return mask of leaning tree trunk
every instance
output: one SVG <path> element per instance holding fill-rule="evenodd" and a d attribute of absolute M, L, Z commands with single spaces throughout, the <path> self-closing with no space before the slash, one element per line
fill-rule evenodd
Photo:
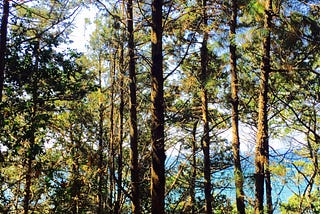
<path fill-rule="evenodd" d="M 264 26 L 266 33 L 263 39 L 263 57 L 261 66 L 260 83 L 259 103 L 258 116 L 258 127 L 256 143 L 255 160 L 255 188 L 256 186 L 255 195 L 255 213 L 263 213 L 264 184 L 266 181 L 266 191 L 267 205 L 268 213 L 272 213 L 271 183 L 270 177 L 269 164 L 269 152 L 268 129 L 268 117 L 267 113 L 268 95 L 268 85 L 269 75 L 271 70 L 270 65 L 270 57 L 271 35 L 270 31 L 272 18 L 272 0 L 267 0 L 267 7 L 265 11 Z"/>
<path fill-rule="evenodd" d="M 9 0 L 3 0 L 3 10 L 1 22 L 0 37 L 0 104 L 2 103 L 3 89 L 4 82 L 5 66 L 5 61 L 6 47 L 7 41 L 6 43 L 7 37 L 7 29 L 8 23 L 9 11 L 10 5 Z M 1 109 L 1 104 L 0 107 Z"/>
<path fill-rule="evenodd" d="M 152 28 L 151 32 L 152 52 L 151 84 L 151 112 L 152 116 L 151 121 L 151 142 L 152 146 L 151 151 L 152 158 L 151 165 L 151 193 L 152 205 L 151 209 L 153 214 L 165 214 L 165 205 L 164 201 L 165 197 L 165 159 L 164 136 L 164 95 L 163 84 L 164 80 L 163 75 L 163 66 L 162 43 L 162 34 L 163 30 L 162 23 L 162 8 L 163 0 L 152 0 Z"/>
<path fill-rule="evenodd" d="M 230 22 L 230 47 L 229 45 L 230 53 L 231 79 L 231 85 L 232 107 L 232 113 L 231 117 L 232 123 L 232 144 L 234 163 L 234 173 L 236 192 L 236 201 L 237 209 L 239 214 L 244 214 L 245 212 L 244 196 L 243 185 L 243 175 L 241 167 L 240 152 L 239 126 L 239 112 L 238 107 L 239 103 L 238 92 L 238 87 L 239 81 L 238 83 L 237 64 L 236 45 L 235 43 L 237 19 L 237 12 L 238 8 L 237 4 L 237 0 L 232 0 L 232 14 Z"/>
<path fill-rule="evenodd" d="M 207 46 L 208 36 L 208 30 L 207 32 L 208 23 L 206 11 L 206 4 L 207 4 L 206 0 L 203 0 L 202 6 L 203 10 L 203 29 L 204 33 L 203 36 L 203 40 L 201 50 L 201 71 L 200 78 L 201 84 L 200 88 L 201 92 L 201 107 L 202 111 L 203 131 L 203 137 L 201 141 L 202 148 L 204 157 L 204 176 L 205 182 L 204 180 L 205 208 L 205 212 L 208 214 L 212 214 L 212 201 L 213 201 L 211 193 L 212 188 L 211 187 L 211 179 L 210 148 L 209 124 L 208 107 L 207 93 L 206 84 L 207 73 L 208 59 L 208 50 Z"/>
<path fill-rule="evenodd" d="M 129 86 L 130 92 L 130 101 L 129 105 L 130 111 L 130 158 L 131 164 L 130 168 L 131 172 L 132 206 L 132 214 L 140 214 L 141 212 L 140 196 L 139 185 L 140 179 L 139 175 L 138 154 L 138 141 L 137 118 L 137 113 L 136 82 L 135 59 L 134 49 L 135 47 L 134 41 L 133 20 L 133 7 L 132 0 L 127 0 L 127 22 L 128 38 L 129 36 L 128 43 L 129 67 L 129 75 L 130 81 Z"/>

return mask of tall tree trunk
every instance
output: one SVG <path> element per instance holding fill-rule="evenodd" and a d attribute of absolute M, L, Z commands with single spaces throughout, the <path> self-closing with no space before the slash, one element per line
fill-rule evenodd
<path fill-rule="evenodd" d="M 33 164 L 32 163 L 35 159 L 35 154 L 34 154 L 36 126 L 37 126 L 36 121 L 37 123 L 36 119 L 38 112 L 39 95 L 38 92 L 38 80 L 37 76 L 39 72 L 39 41 L 37 41 L 37 43 L 34 48 L 33 52 L 35 59 L 35 65 L 34 63 L 35 70 L 33 71 L 32 80 L 32 103 L 33 103 L 31 111 L 31 121 L 30 134 L 31 134 L 28 140 L 30 144 L 28 150 L 26 161 L 27 168 L 26 177 L 26 182 L 24 191 L 24 195 L 23 204 L 24 214 L 28 214 L 29 213 L 31 197 L 32 174 L 33 170 L 32 166 Z"/>
<path fill-rule="evenodd" d="M 165 205 L 164 201 L 165 195 L 165 160 L 164 135 L 164 95 L 163 84 L 164 80 L 163 75 L 163 66 L 162 43 L 162 35 L 163 31 L 162 22 L 162 8 L 163 0 L 152 0 L 152 28 L 151 32 L 152 52 L 151 84 L 151 105 L 152 110 L 151 129 L 151 140 L 152 148 L 151 153 L 152 157 L 151 168 L 151 187 L 152 209 L 152 214 L 165 214 Z"/>
<path fill-rule="evenodd" d="M 196 197 L 195 193 L 196 183 L 196 172 L 197 174 L 196 166 L 197 162 L 196 161 L 196 155 L 197 151 L 196 140 L 196 132 L 198 123 L 198 119 L 193 125 L 192 136 L 192 168 L 190 186 L 191 205 L 191 213 L 194 214 L 196 213 Z"/>
<path fill-rule="evenodd" d="M 234 163 L 234 175 L 236 191 L 236 201 L 237 209 L 239 214 L 244 214 L 245 212 L 244 196 L 243 185 L 243 175 L 241 167 L 240 152 L 239 126 L 239 112 L 238 107 L 239 103 L 238 92 L 238 84 L 237 64 L 236 45 L 235 40 L 236 35 L 237 17 L 237 11 L 238 9 L 237 0 L 232 0 L 232 13 L 230 23 L 230 31 L 229 35 L 230 39 L 230 55 L 231 77 L 231 85 L 232 107 L 232 113 L 231 117 L 232 121 L 232 144 Z"/>
<path fill-rule="evenodd" d="M 4 82 L 5 66 L 5 61 L 6 47 L 7 41 L 6 43 L 7 37 L 7 31 L 8 19 L 9 15 L 10 1 L 8 0 L 3 0 L 3 10 L 1 22 L 0 37 L 0 104 L 2 103 L 3 89 Z M 1 109 L 1 105 L 0 107 Z"/>
<path fill-rule="evenodd" d="M 212 214 L 212 200 L 213 202 L 211 191 L 212 190 L 211 183 L 211 179 L 210 148 L 209 124 L 208 105 L 207 95 L 206 82 L 207 77 L 208 55 L 208 50 L 207 46 L 208 38 L 208 21 L 206 9 L 207 11 L 207 4 L 206 0 L 203 0 L 202 4 L 203 16 L 203 38 L 201 50 L 201 87 L 200 85 L 201 93 L 201 107 L 202 111 L 203 131 L 203 137 L 201 141 L 204 158 L 204 176 L 205 182 L 204 180 L 205 206 L 205 212 L 208 214 Z"/>
<path fill-rule="evenodd" d="M 269 162 L 269 151 L 268 128 L 268 117 L 267 113 L 268 95 L 268 83 L 270 71 L 270 58 L 271 36 L 272 7 L 272 0 L 268 0 L 265 12 L 264 24 L 264 28 L 266 33 L 263 39 L 263 57 L 261 65 L 260 84 L 259 102 L 258 117 L 258 127 L 256 143 L 255 160 L 255 188 L 256 186 L 255 195 L 255 213 L 263 213 L 264 183 L 266 181 L 266 191 L 267 205 L 268 213 L 272 213 L 271 183 L 270 179 Z"/>
<path fill-rule="evenodd" d="M 99 132 L 99 136 L 98 142 L 99 140 L 98 151 L 98 179 L 98 203 L 97 214 L 103 214 L 104 212 L 104 196 L 103 191 L 104 177 L 105 169 L 103 164 L 104 158 L 103 152 L 104 144 L 103 135 L 104 137 L 104 106 L 103 102 L 100 97 L 99 100 L 99 128 L 98 126 Z M 99 74 L 99 92 L 102 93 L 102 81 L 101 64 L 102 64 L 101 60 L 101 56 L 99 54 L 99 66 L 98 70 Z M 101 96 L 101 95 L 102 94 L 98 95 Z"/>
<path fill-rule="evenodd" d="M 129 36 L 128 43 L 129 67 L 129 75 L 130 81 L 129 86 L 130 92 L 130 102 L 129 106 L 130 110 L 130 158 L 131 164 L 130 168 L 131 172 L 131 178 L 132 200 L 132 214 L 141 214 L 140 194 L 139 187 L 140 178 L 139 174 L 138 155 L 138 141 L 137 118 L 137 113 L 136 82 L 135 59 L 135 55 L 134 51 L 135 45 L 134 41 L 133 20 L 133 7 L 132 0 L 127 0 L 127 28 Z"/>
<path fill-rule="evenodd" d="M 10 1 L 8 0 L 3 0 L 3 8 L 1 21 L 0 36 L 0 113 L 1 111 L 0 118 L 0 127 L 2 127 L 4 119 L 3 116 L 2 110 L 3 90 L 4 85 L 5 67 L 5 60 L 7 40 L 7 35 L 8 19 L 9 15 Z M 4 157 L 1 151 L 0 152 L 0 164 L 3 160 L 4 162 Z M 1 177 L 1 173 L 0 171 L 0 175 Z M 2 188 L 1 186 L 1 190 L 2 192 Z"/>
<path fill-rule="evenodd" d="M 117 184 L 117 198 L 115 204 L 114 213 L 116 214 L 120 214 L 121 212 L 121 208 L 120 204 L 122 196 L 122 180 L 123 160 L 123 149 L 122 151 L 123 143 L 123 138 L 124 118 L 124 59 L 124 55 L 123 44 L 121 44 L 120 47 L 120 57 L 119 61 L 120 75 L 119 85 L 120 89 L 120 95 L 119 116 L 119 136 L 118 151 L 118 155 L 117 162 L 118 166 L 117 171 L 118 171 Z"/>
<path fill-rule="evenodd" d="M 109 120 L 110 124 L 110 136 L 109 143 L 110 141 L 109 150 L 110 157 L 109 160 L 109 173 L 110 171 L 109 180 L 109 196 L 108 200 L 110 211 L 109 209 L 109 213 L 113 214 L 114 202 L 114 189 L 115 185 L 114 181 L 115 175 L 115 150 L 114 121 L 114 104 L 115 84 L 116 64 L 117 53 L 114 53 L 113 57 L 112 55 L 112 60 L 113 64 L 110 73 L 111 84 L 110 89 L 111 90 L 110 95 L 110 116 Z"/>

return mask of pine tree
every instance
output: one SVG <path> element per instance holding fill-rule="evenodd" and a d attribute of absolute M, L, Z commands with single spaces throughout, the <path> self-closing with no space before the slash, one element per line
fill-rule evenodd
<path fill-rule="evenodd" d="M 202 11 L 203 24 L 202 28 L 203 32 L 203 37 L 201 49 L 201 72 L 200 76 L 201 106 L 203 126 L 203 137 L 201 141 L 202 151 L 203 149 L 204 161 L 204 191 L 206 204 L 205 207 L 205 212 L 208 214 L 212 214 L 212 196 L 211 189 L 212 191 L 211 182 L 211 172 L 210 149 L 209 121 L 208 104 L 208 98 L 206 86 L 207 81 L 208 53 L 208 48 L 207 46 L 209 33 L 208 30 L 207 4 L 207 0 L 203 0 L 201 5 Z"/>
<path fill-rule="evenodd" d="M 239 110 L 238 108 L 239 104 L 238 89 L 239 85 L 237 67 L 236 39 L 237 14 L 238 12 L 238 0 L 233 0 L 231 4 L 231 11 L 230 30 L 229 35 L 230 39 L 230 43 L 229 47 L 230 51 L 231 80 L 232 111 L 231 115 L 232 125 L 232 142 L 234 162 L 234 176 L 236 191 L 236 199 L 237 209 L 239 214 L 244 214 L 245 212 L 244 196 L 243 185 L 243 175 L 241 167 L 240 152 L 239 126 Z"/>
<path fill-rule="evenodd" d="M 271 186 L 269 163 L 269 146 L 268 123 L 268 105 L 269 77 L 271 70 L 270 64 L 271 36 L 272 6 L 272 0 L 268 0 L 266 5 L 264 17 L 264 26 L 265 34 L 263 38 L 262 48 L 263 52 L 262 59 L 260 77 L 259 104 L 258 117 L 258 129 L 256 142 L 255 163 L 256 170 L 255 173 L 255 213 L 263 213 L 264 183 L 265 181 L 266 185 L 266 189 L 267 203 L 268 213 L 272 213 Z"/>
<path fill-rule="evenodd" d="M 2 108 L 2 103 L 3 89 L 5 70 L 5 58 L 7 46 L 7 40 L 8 22 L 10 6 L 10 1 L 8 0 L 3 0 L 3 8 L 1 21 L 0 38 L 0 83 L 0 102 L 1 106 L 0 107 L 0 111 Z M 0 122 L 2 123 L 2 118 L 0 118 Z"/>
<path fill-rule="evenodd" d="M 135 46 L 134 37 L 133 14 L 133 5 L 132 0 L 127 0 L 127 29 L 129 37 L 128 42 L 129 69 L 129 75 L 130 81 L 129 85 L 130 91 L 130 143 L 131 154 L 130 156 L 131 166 L 131 171 L 132 201 L 132 214 L 141 214 L 140 191 L 140 182 L 138 158 L 138 140 L 137 117 L 137 107 L 136 84 L 137 80 L 136 76 L 135 59 L 135 51 L 134 53 Z"/>
<path fill-rule="evenodd" d="M 151 122 L 151 156 L 152 160 L 151 165 L 151 197 L 152 205 L 151 212 L 154 214 L 165 214 L 165 163 L 166 155 L 165 157 L 164 128 L 164 89 L 163 84 L 164 80 L 163 75 L 163 66 L 162 43 L 162 35 L 163 31 L 162 20 L 162 10 L 163 0 L 153 0 L 151 5 L 152 9 L 151 38 L 152 55 L 151 80 L 151 101 L 152 105 L 151 110 L 152 117 Z"/>

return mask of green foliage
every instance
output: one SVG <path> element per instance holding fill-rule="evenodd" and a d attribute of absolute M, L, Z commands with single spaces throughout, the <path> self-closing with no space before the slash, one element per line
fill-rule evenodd
<path fill-rule="evenodd" d="M 27 190 L 26 177 L 31 176 L 30 193 L 30 213 L 84 213 L 97 211 L 97 197 L 101 192 L 105 212 L 112 211 L 119 192 L 122 213 L 131 213 L 130 197 L 131 192 L 129 135 L 128 58 L 125 11 L 117 1 L 101 1 L 98 8 L 93 30 L 86 53 L 81 54 L 70 48 L 62 50 L 63 45 L 69 45 L 70 25 L 79 5 L 85 2 L 71 1 L 38 1 L 13 3 L 10 22 L 3 101 L 1 105 L 1 125 L 0 129 L 1 167 L 0 212 L 23 213 L 23 203 Z M 165 83 L 165 117 L 167 161 L 166 166 L 166 213 L 191 213 L 192 206 L 197 214 L 204 212 L 204 199 L 203 156 L 200 151 L 202 137 L 200 86 L 204 86 L 208 93 L 211 165 L 212 169 L 213 205 L 215 213 L 236 213 L 234 197 L 232 158 L 229 129 L 231 109 L 229 50 L 229 42 L 237 46 L 237 67 L 239 79 L 239 103 L 241 131 L 241 141 L 249 151 L 240 151 L 244 168 L 247 212 L 253 214 L 253 158 L 250 149 L 254 149 L 254 132 L 257 126 L 257 99 L 259 95 L 259 75 L 262 56 L 261 41 L 266 32 L 262 27 L 266 1 L 239 1 L 239 14 L 237 34 L 228 39 L 228 23 L 230 15 L 230 1 L 207 1 L 208 27 L 202 27 L 203 17 L 199 2 L 190 0 L 164 2 L 164 22 L 163 47 Z M 274 2 L 271 35 L 271 67 L 268 111 L 269 119 L 269 139 L 279 142 L 272 154 L 270 167 L 274 197 L 282 197 L 280 192 L 289 189 L 296 194 L 281 203 L 281 213 L 319 213 L 319 179 L 316 162 L 319 155 L 319 65 L 320 59 L 319 44 L 320 38 L 319 7 L 311 1 L 305 2 L 289 0 Z M 134 8 L 135 53 L 139 142 L 139 158 L 142 213 L 150 213 L 150 117 L 150 20 L 151 7 L 148 1 L 140 1 Z M 209 32 L 207 77 L 201 79 L 200 47 L 204 31 Z M 121 92 L 124 97 L 124 121 L 123 136 L 120 137 L 119 115 Z M 308 179 L 313 190 L 308 197 L 306 185 Z M 193 175 L 195 171 L 194 193 L 191 192 Z M 278 150 L 285 142 L 290 148 Z M 122 183 L 117 179 L 122 172 Z M 278 185 L 285 189 L 278 192 Z M 193 193 L 196 201 L 190 201 Z M 123 165 L 120 170 L 120 157 Z M 103 146 L 99 148 L 100 140 Z"/>
<path fill-rule="evenodd" d="M 305 198 L 307 197 L 302 197 L 295 195 L 289 198 L 288 202 L 286 203 L 282 203 L 281 206 L 281 213 L 287 213 L 291 214 L 302 213 L 316 213 L 320 212 L 320 207 L 319 200 L 318 200 L 320 195 L 318 190 L 317 190 L 315 191 L 314 191 L 309 199 Z"/>

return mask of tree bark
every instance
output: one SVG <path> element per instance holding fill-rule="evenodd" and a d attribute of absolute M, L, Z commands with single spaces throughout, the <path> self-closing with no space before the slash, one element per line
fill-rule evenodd
<path fill-rule="evenodd" d="M 81 213 L 81 188 L 83 184 L 82 183 L 80 171 L 80 164 L 81 158 L 79 153 L 81 150 L 81 136 L 80 138 L 78 134 L 77 136 L 77 131 L 79 131 L 79 127 L 75 126 L 73 125 L 75 124 L 70 124 L 69 126 L 70 140 L 70 144 L 72 145 L 71 152 L 72 163 L 71 170 L 72 168 L 71 175 L 71 189 L 70 193 L 71 201 L 70 205 L 71 211 L 73 214 L 77 214 Z"/>
<path fill-rule="evenodd" d="M 207 95 L 206 82 L 207 75 L 208 57 L 208 51 L 207 47 L 208 37 L 208 22 L 207 18 L 206 9 L 207 4 L 206 0 L 203 0 L 202 4 L 203 16 L 203 38 L 201 50 L 201 84 L 200 88 L 201 92 L 201 107 L 202 111 L 203 131 L 203 137 L 201 141 L 202 148 L 204 157 L 204 177 L 205 181 L 204 182 L 205 204 L 205 212 L 208 214 L 212 214 L 212 200 L 213 202 L 211 191 L 212 190 L 211 183 L 211 179 L 210 148 L 209 124 L 208 107 Z"/>
<path fill-rule="evenodd" d="M 122 151 L 123 143 L 123 139 L 124 119 L 124 53 L 123 46 L 121 43 L 120 48 L 120 57 L 119 61 L 120 69 L 120 84 L 119 82 L 120 90 L 120 95 L 119 116 L 119 135 L 118 152 L 118 156 L 117 160 L 118 166 L 117 172 L 118 170 L 117 187 L 117 198 L 115 204 L 114 213 L 116 214 L 120 214 L 121 212 L 121 208 L 122 188 L 122 180 L 123 160 L 123 149 Z"/>
<path fill-rule="evenodd" d="M 110 90 L 110 116 L 109 120 L 110 126 L 110 135 L 109 143 L 110 141 L 109 150 L 110 157 L 109 160 L 109 190 L 109 195 L 108 202 L 110 210 L 109 211 L 110 214 L 113 214 L 115 196 L 114 198 L 115 182 L 115 152 L 115 139 L 114 118 L 115 115 L 114 110 L 115 107 L 114 104 L 115 98 L 114 100 L 115 94 L 115 84 L 116 64 L 117 52 L 115 52 L 112 57 L 112 67 L 110 71 L 110 77 L 111 81 Z"/>
<path fill-rule="evenodd" d="M 39 95 L 38 92 L 38 76 L 37 76 L 39 72 L 39 41 L 37 41 L 37 43 L 34 48 L 33 53 L 35 58 L 35 62 L 34 66 L 35 68 L 33 76 L 31 82 L 32 80 L 32 99 L 31 120 L 30 135 L 29 140 L 28 138 L 30 144 L 28 150 L 29 150 L 27 154 L 26 161 L 27 168 L 26 177 L 26 182 L 24 191 L 24 195 L 23 204 L 24 214 L 28 214 L 29 213 L 31 197 L 32 174 L 33 170 L 32 166 L 33 164 L 32 163 L 35 159 L 36 154 L 34 154 L 35 141 L 36 125 L 37 127 L 36 121 L 37 123 L 36 119 L 38 112 Z"/>
<path fill-rule="evenodd" d="M 264 184 L 266 181 L 266 189 L 267 207 L 268 213 L 272 213 L 271 183 L 270 179 L 269 162 L 269 151 L 268 128 L 268 116 L 267 112 L 268 96 L 268 92 L 269 88 L 268 84 L 269 76 L 271 70 L 270 65 L 270 58 L 271 36 L 271 30 L 270 32 L 272 17 L 272 0 L 267 0 L 267 6 L 265 11 L 264 26 L 266 33 L 263 39 L 263 57 L 261 65 L 260 84 L 259 100 L 258 119 L 258 129 L 256 142 L 255 161 L 255 188 L 256 186 L 255 195 L 255 213 L 263 213 Z"/>
<path fill-rule="evenodd" d="M 234 175 L 236 191 L 236 200 L 237 210 L 239 214 L 244 214 L 245 212 L 244 196 L 243 185 L 243 175 L 241 167 L 240 152 L 239 126 L 239 112 L 238 107 L 239 103 L 238 92 L 238 86 L 237 61 L 236 46 L 235 42 L 237 19 L 237 11 L 238 9 L 237 0 L 232 0 L 232 13 L 230 23 L 230 31 L 229 35 L 230 39 L 230 47 L 229 45 L 230 53 L 231 79 L 231 85 L 232 107 L 232 113 L 231 117 L 232 123 L 232 146 L 234 162 Z"/>
<path fill-rule="evenodd" d="M 315 183 L 316 176 L 317 176 L 319 172 L 319 168 L 318 155 L 319 149 L 315 148 L 314 145 L 319 145 L 318 142 L 317 137 L 315 134 L 313 140 L 311 136 L 310 129 L 307 133 L 307 146 L 309 153 L 309 157 L 313 166 L 313 171 L 310 177 L 307 181 L 306 189 L 305 190 L 303 196 L 306 198 L 307 202 L 311 209 L 312 211 L 313 209 L 314 213 L 318 213 L 317 212 L 313 203 L 312 202 L 311 196 L 313 187 Z M 311 120 L 314 119 L 315 122 L 316 123 L 316 117 L 311 119 L 310 118 L 309 125 L 309 129 L 311 126 Z M 316 134 L 317 128 L 317 127 L 315 123 L 313 129 Z"/>
<path fill-rule="evenodd" d="M 196 172 L 197 174 L 196 166 L 197 162 L 196 161 L 196 155 L 197 151 L 196 140 L 196 132 L 198 123 L 198 119 L 193 125 L 192 136 L 192 168 L 190 186 L 191 205 L 191 213 L 194 214 L 196 213 L 196 197 L 195 193 L 196 183 Z"/>
<path fill-rule="evenodd" d="M 151 184 L 152 214 L 165 214 L 165 205 L 164 201 L 165 197 L 165 163 L 164 132 L 164 95 L 163 84 L 164 80 L 163 75 L 163 66 L 162 43 L 162 35 L 163 31 L 162 22 L 162 8 L 163 0 L 152 0 L 152 28 L 151 32 L 152 52 L 151 84 L 151 112 L 152 116 L 151 123 L 151 142 L 152 146 L 151 153 L 152 157 L 151 168 Z"/>
<path fill-rule="evenodd" d="M 71 192 L 72 204 L 71 203 L 72 208 L 71 209 L 73 214 L 79 214 L 79 204 L 81 191 L 80 190 L 81 185 L 79 167 L 80 169 L 79 162 L 79 149 L 80 151 L 79 139 L 75 139 L 73 133 L 75 132 L 74 131 L 71 125 L 70 128 L 70 136 L 73 147 L 71 151 L 73 159 L 72 170 L 73 179 L 71 188 Z"/>
<path fill-rule="evenodd" d="M 104 180 L 104 167 L 103 163 L 104 157 L 103 153 L 104 143 L 103 137 L 104 135 L 104 106 L 101 99 L 99 99 L 99 137 L 98 142 L 99 140 L 98 150 L 98 154 L 99 158 L 98 163 L 98 205 L 97 214 L 101 214 L 104 212 L 104 208 L 103 204 L 104 200 L 103 188 Z M 99 92 L 102 93 L 102 79 L 101 66 L 102 62 L 100 54 L 99 56 L 99 78 Z"/>
<path fill-rule="evenodd" d="M 10 4 L 9 0 L 3 0 L 3 10 L 1 22 L 0 37 L 0 103 L 2 103 L 3 89 L 4 84 L 5 64 L 6 44 L 7 44 L 6 39 L 7 41 L 7 31 L 9 12 Z"/>
<path fill-rule="evenodd" d="M 129 40 L 128 38 L 129 71 L 129 75 L 130 81 L 129 86 L 130 92 L 130 101 L 129 105 L 130 111 L 130 144 L 131 178 L 132 200 L 132 214 L 140 214 L 141 210 L 139 185 L 140 179 L 139 173 L 138 156 L 138 141 L 137 118 L 137 113 L 136 82 L 135 59 L 134 47 L 135 48 L 134 38 L 133 23 L 133 7 L 132 0 L 127 0 L 127 26 L 128 34 Z"/>
<path fill-rule="evenodd" d="M 26 177 L 26 181 L 24 193 L 24 197 L 23 204 L 24 214 L 28 214 L 29 213 L 29 209 L 31 197 L 31 192 L 32 174 L 32 163 L 33 159 L 32 157 L 33 153 L 32 155 L 30 151 L 26 161 L 27 167 Z M 34 146 L 34 136 L 32 136 L 32 138 L 30 140 L 30 147 L 33 146 Z"/>

